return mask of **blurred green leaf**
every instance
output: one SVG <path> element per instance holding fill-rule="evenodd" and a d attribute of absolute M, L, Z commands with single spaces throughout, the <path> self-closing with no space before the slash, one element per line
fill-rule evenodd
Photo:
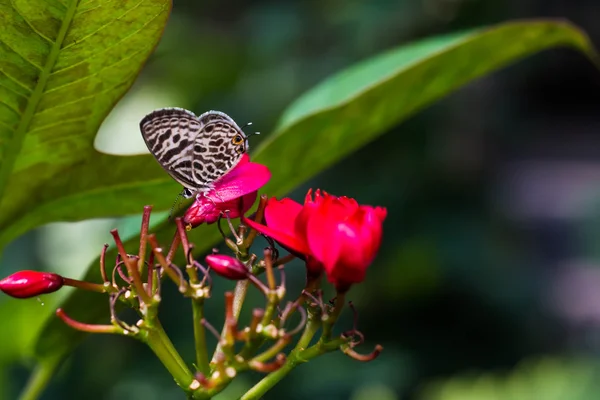
<path fill-rule="evenodd" d="M 270 167 L 274 174 L 265 191 L 270 195 L 281 196 L 348 154 L 387 131 L 390 127 L 407 118 L 418 110 L 469 82 L 529 54 L 556 46 L 571 46 L 594 58 L 595 53 L 586 35 L 573 25 L 560 21 L 541 20 L 537 21 L 506 23 L 495 27 L 428 39 L 398 48 L 354 66 L 328 79 L 292 104 L 282 118 L 278 128 L 256 152 L 252 159 Z M 39 359 L 62 357 L 74 348 L 84 335 L 65 326 L 55 318 L 51 318 L 40 332 L 35 352 Z M 108 308 L 105 296 L 77 291 L 61 306 L 72 316 L 87 322 L 108 321 Z M 147 193 L 146 198 L 162 205 L 170 204 L 176 185 L 162 172 L 146 185 Z M 219 235 L 214 226 L 202 226 L 191 232 L 190 240 L 196 244 L 196 252 L 206 251 L 218 241 Z M 174 225 L 165 223 L 155 229 L 163 246 L 169 244 L 174 231 Z M 126 187 L 116 189 L 111 195 L 117 198 L 128 198 L 135 193 Z M 93 263 L 88 271 L 87 279 L 99 281 L 97 263 Z M 134 239 L 126 244 L 132 253 L 138 248 Z M 114 205 L 114 212 L 124 212 L 130 206 Z M 106 199 L 110 192 L 100 192 L 95 202 Z M 164 184 L 164 188 L 173 186 L 173 191 L 152 191 Z M 138 189 L 145 185 L 138 181 Z"/>
<path fill-rule="evenodd" d="M 254 160 L 268 165 L 276 171 L 266 188 L 268 192 L 285 193 L 351 152 L 371 141 L 419 110 L 471 81 L 530 54 L 555 46 L 568 46 L 579 50 L 594 60 L 597 56 L 587 36 L 574 25 L 563 21 L 539 20 L 507 23 L 490 28 L 430 38 L 392 50 L 354 66 L 330 78 L 298 99 L 284 114 L 278 128 L 258 150 Z"/>
<path fill-rule="evenodd" d="M 150 180 L 145 185 L 146 191 L 152 187 L 152 176 L 160 176 L 159 168 L 144 157 L 117 157 L 99 153 L 94 149 L 93 144 L 98 127 L 117 101 L 128 89 L 159 40 L 170 11 L 171 0 L 124 0 L 117 3 L 106 3 L 100 0 L 85 1 L 22 1 L 0 2 L 0 99 L 0 247 L 25 232 L 44 223 L 60 220 L 81 220 L 90 215 L 107 215 L 122 199 L 112 194 L 115 185 L 127 186 L 136 180 Z M 102 208 L 93 199 L 102 198 Z M 126 177 L 115 182 L 115 176 Z"/>
<path fill-rule="evenodd" d="M 550 400 L 584 400 L 597 398 L 600 388 L 599 380 L 600 370 L 596 362 L 584 359 L 572 359 L 542 358 L 526 360 L 508 374 L 475 374 L 459 376 L 427 385 L 419 398 L 423 400 L 491 400 L 500 399 L 523 400 L 535 400 L 539 399 Z"/>

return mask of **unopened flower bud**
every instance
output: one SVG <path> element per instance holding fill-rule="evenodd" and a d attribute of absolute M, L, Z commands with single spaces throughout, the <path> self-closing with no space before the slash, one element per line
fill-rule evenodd
<path fill-rule="evenodd" d="M 64 283 L 63 277 L 54 273 L 26 270 L 19 271 L 1 280 L 0 281 L 0 290 L 9 295 L 16 298 L 26 298 L 35 297 L 42 294 L 52 293 L 60 289 Z"/>
<path fill-rule="evenodd" d="M 235 258 L 230 256 L 218 254 L 213 254 L 206 256 L 206 263 L 219 275 L 227 279 L 234 280 L 241 280 L 247 278 L 248 270 L 245 265 Z"/>

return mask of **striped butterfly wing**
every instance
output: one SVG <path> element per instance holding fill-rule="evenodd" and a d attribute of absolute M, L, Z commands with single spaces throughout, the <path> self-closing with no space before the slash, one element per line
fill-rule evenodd
<path fill-rule="evenodd" d="M 143 118 L 140 124 L 142 135 L 149 150 L 164 169 L 177 181 L 192 192 L 203 191 L 211 189 L 214 182 L 223 176 L 235 166 L 247 150 L 247 143 L 246 136 L 234 121 L 224 113 L 217 111 L 209 111 L 198 117 L 192 112 L 179 108 L 165 108 L 154 111 Z"/>
<path fill-rule="evenodd" d="M 226 174 L 240 161 L 242 156 L 247 150 L 247 143 L 245 135 L 233 119 L 221 112 L 215 111 L 210 111 L 203 114 L 199 117 L 202 127 L 198 132 L 194 141 L 192 171 L 195 182 L 199 183 L 204 182 L 215 182 Z"/>
<path fill-rule="evenodd" d="M 140 123 L 140 129 L 145 142 L 150 152 L 164 169 L 178 182 L 190 190 L 195 191 L 199 189 L 198 182 L 194 179 L 193 164 L 193 150 L 194 140 L 201 129 L 201 123 L 194 113 L 180 108 L 165 108 L 156 110 L 144 117 Z"/>

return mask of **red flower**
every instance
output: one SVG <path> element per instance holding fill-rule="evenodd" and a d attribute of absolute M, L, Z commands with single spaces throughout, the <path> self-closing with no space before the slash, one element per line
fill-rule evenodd
<path fill-rule="evenodd" d="M 312 191 L 308 192 L 303 206 L 290 199 L 277 200 L 273 198 L 269 199 L 265 211 L 266 226 L 249 220 L 244 220 L 248 225 L 275 240 L 294 254 L 302 256 L 307 260 L 307 265 L 313 270 L 323 267 L 329 280 L 341 291 L 347 290 L 351 284 L 364 281 L 366 270 L 373 260 L 380 246 L 382 234 L 382 223 L 387 213 L 385 208 L 360 205 L 353 199 L 345 197 L 337 197 L 318 190 L 312 199 Z"/>
<path fill-rule="evenodd" d="M 53 273 L 25 270 L 14 273 L 0 281 L 0 290 L 9 295 L 16 298 L 28 298 L 57 291 L 63 286 L 64 282 L 63 277 Z"/>
<path fill-rule="evenodd" d="M 212 254 L 205 257 L 205 259 L 207 264 L 219 275 L 227 279 L 236 280 L 246 279 L 248 274 L 248 270 L 246 266 L 237 259 L 230 256 L 218 254 Z"/>
<path fill-rule="evenodd" d="M 189 224 L 195 227 L 203 223 L 211 224 L 217 221 L 222 212 L 228 211 L 229 218 L 238 218 L 250 209 L 256 200 L 258 189 L 269 181 L 271 174 L 267 167 L 260 164 L 250 162 L 249 155 L 245 154 L 241 160 L 231 171 L 214 183 L 214 187 L 209 193 L 199 193 L 194 202 L 185 213 L 183 220 L 185 224 Z"/>

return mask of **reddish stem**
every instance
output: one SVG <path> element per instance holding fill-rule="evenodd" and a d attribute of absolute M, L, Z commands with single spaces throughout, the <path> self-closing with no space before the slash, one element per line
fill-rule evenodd
<path fill-rule="evenodd" d="M 271 250 L 265 248 L 264 253 L 264 258 L 267 280 L 268 286 L 271 291 L 274 291 L 276 288 L 276 283 L 273 270 L 272 255 L 272 254 Z"/>
<path fill-rule="evenodd" d="M 253 370 L 264 373 L 269 373 L 278 370 L 285 363 L 286 359 L 285 354 L 281 353 L 277 355 L 275 360 L 269 363 L 266 363 L 255 360 L 251 360 L 247 365 Z"/>
<path fill-rule="evenodd" d="M 235 318 L 233 310 L 234 302 L 234 292 L 226 292 L 225 295 L 225 341 L 229 346 L 233 346 L 235 342 L 235 338 L 237 334 L 237 322 Z"/>
<path fill-rule="evenodd" d="M 148 262 L 147 281 L 147 289 L 149 296 L 153 296 L 153 285 L 154 271 L 155 273 L 154 266 L 154 252 L 151 252 L 149 256 Z"/>
<path fill-rule="evenodd" d="M 365 355 L 364 354 L 360 354 L 348 347 L 343 349 L 341 351 L 350 357 L 362 362 L 366 362 L 371 361 L 378 357 L 381 352 L 384 348 L 380 345 L 376 345 L 374 350 L 370 353 Z"/>
<path fill-rule="evenodd" d="M 106 269 L 106 265 L 105 260 L 106 253 L 109 246 L 108 244 L 104 244 L 103 249 L 101 252 L 100 259 L 100 271 L 103 282 L 107 282 L 108 280 Z"/>
<path fill-rule="evenodd" d="M 152 210 L 152 206 L 148 205 L 144 207 L 142 218 L 140 236 L 140 243 L 138 255 L 139 259 L 138 264 L 138 270 L 141 271 L 143 270 L 145 260 L 147 244 L 147 238 L 149 227 L 150 215 Z"/>
<path fill-rule="evenodd" d="M 176 267 L 171 265 L 169 257 L 165 258 L 161 248 L 159 247 L 158 243 L 154 234 L 148 235 L 148 240 L 151 246 L 154 253 L 156 259 L 163 269 L 164 272 L 179 286 L 182 293 L 187 290 L 187 285 L 182 276 L 180 271 L 175 271 Z M 178 235 L 174 238 L 173 243 L 177 242 L 179 245 Z M 173 249 L 174 245 L 170 248 Z M 171 255 L 171 252 L 168 254 Z"/>
<path fill-rule="evenodd" d="M 114 325 L 98 325 L 88 324 L 76 321 L 67 316 L 63 310 L 59 308 L 56 310 L 56 314 L 64 323 L 77 330 L 85 332 L 94 333 L 105 333 L 122 334 L 122 330 Z"/>
<path fill-rule="evenodd" d="M 116 228 L 110 231 L 113 237 L 122 260 L 125 264 L 127 268 L 129 276 L 132 280 L 133 284 L 140 299 L 140 300 L 146 304 L 150 304 L 151 300 L 146 292 L 145 288 L 143 286 L 138 268 L 132 261 L 126 251 Z"/>
<path fill-rule="evenodd" d="M 177 227 L 178 234 L 183 248 L 186 259 L 186 270 L 192 284 L 196 284 L 199 282 L 197 273 L 195 267 L 191 261 L 192 257 L 191 252 L 193 248 L 189 243 L 186 230 L 184 226 L 181 218 L 176 218 L 175 220 Z"/>
<path fill-rule="evenodd" d="M 181 241 L 181 239 L 178 233 L 176 233 L 173 239 L 169 250 L 167 254 L 166 258 L 168 261 L 172 261 Z"/>
<path fill-rule="evenodd" d="M 260 323 L 265 313 L 263 309 L 262 309 L 257 308 L 253 310 L 252 315 L 252 319 L 249 328 L 249 333 L 250 337 L 255 336 L 257 331 L 258 326 Z"/>
<path fill-rule="evenodd" d="M 175 219 L 176 223 L 180 241 L 181 241 L 185 256 L 188 257 L 188 254 L 190 247 L 185 228 L 182 219 L 179 217 Z"/>

